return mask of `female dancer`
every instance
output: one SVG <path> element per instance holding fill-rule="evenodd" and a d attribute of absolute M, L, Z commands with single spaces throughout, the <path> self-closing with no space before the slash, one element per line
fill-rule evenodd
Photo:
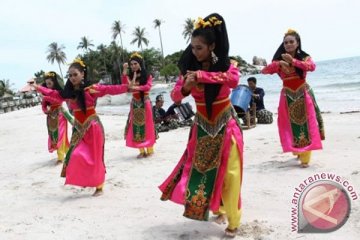
<path fill-rule="evenodd" d="M 115 95 L 127 92 L 128 88 L 127 85 L 99 85 L 97 84 L 91 85 L 87 77 L 87 69 L 85 64 L 80 59 L 76 59 L 70 66 L 68 71 L 69 79 L 66 83 L 64 90 L 60 94 L 56 91 L 38 86 L 36 86 L 37 90 L 43 94 L 55 98 L 64 99 L 68 99 L 70 108 L 73 112 L 75 120 L 70 144 L 70 148 L 66 156 L 61 176 L 66 178 L 65 184 L 69 184 L 84 187 L 97 187 L 93 195 L 96 196 L 101 195 L 105 178 L 104 149 L 104 132 L 102 124 L 95 110 L 96 99 L 107 94 Z"/>
<path fill-rule="evenodd" d="M 306 81 L 306 75 L 307 71 L 315 71 L 315 64 L 309 55 L 302 50 L 300 36 L 296 31 L 289 29 L 285 34 L 283 41 L 274 55 L 272 62 L 262 70 L 262 74 L 272 74 L 277 73 L 283 81 L 283 88 L 281 91 L 278 112 L 278 129 L 282 146 L 284 152 L 292 152 L 300 158 L 301 163 L 301 167 L 307 168 L 311 158 L 311 150 L 315 150 L 322 149 L 322 145 L 321 140 L 325 140 L 324 126 L 321 114 L 316 102 L 314 94 L 311 88 Z"/>
<path fill-rule="evenodd" d="M 130 68 L 129 74 L 127 74 L 129 65 L 127 62 L 123 65 L 122 84 L 129 84 L 129 90 L 132 91 L 132 96 L 133 96 L 130 107 L 130 111 L 125 131 L 126 146 L 140 149 L 140 154 L 136 157 L 141 158 L 149 156 L 154 153 L 153 146 L 155 143 L 155 126 L 153 118 L 152 105 L 149 96 L 149 92 L 152 85 L 152 76 L 147 74 L 144 64 L 143 57 L 139 54 L 135 52 L 130 57 Z"/>
<path fill-rule="evenodd" d="M 241 203 L 240 192 L 242 179 L 243 153 L 243 138 L 239 123 L 229 98 L 230 90 L 238 85 L 239 77 L 238 69 L 230 64 L 228 53 L 229 45 L 225 22 L 219 14 L 212 14 L 204 19 L 199 18 L 195 29 L 192 34 L 191 43 L 186 49 L 180 58 L 179 65 L 182 74 L 171 93 L 172 100 L 176 102 L 191 94 L 195 100 L 197 109 L 186 150 L 175 168 L 168 178 L 159 187 L 163 193 L 161 199 L 174 201 L 185 206 L 184 216 L 197 220 L 208 220 L 209 209 L 218 214 L 226 214 L 228 221 L 228 225 L 225 231 L 226 235 L 234 237 L 240 224 L 241 210 Z"/>
<path fill-rule="evenodd" d="M 69 144 L 67 132 L 67 119 L 71 122 L 72 117 L 62 106 L 63 100 L 58 98 L 53 98 L 49 96 L 44 96 L 42 100 L 42 110 L 47 116 L 48 142 L 48 149 L 50 153 L 56 150 L 58 156 L 57 163 L 62 163 L 69 148 Z M 44 82 L 42 86 L 51 89 L 55 90 L 59 92 L 62 91 L 57 79 L 57 75 L 54 71 L 50 71 L 44 75 Z"/>

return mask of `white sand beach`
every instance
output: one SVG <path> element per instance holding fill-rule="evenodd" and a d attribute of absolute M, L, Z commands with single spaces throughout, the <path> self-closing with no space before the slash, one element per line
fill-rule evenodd
<path fill-rule="evenodd" d="M 0 177 L 1 181 L 0 196 L 0 238 L 9 240 L 30 239 L 44 240 L 53 239 L 213 239 L 223 239 L 226 225 L 218 225 L 213 222 L 198 222 L 183 217 L 183 207 L 168 201 L 164 202 L 160 201 L 160 192 L 157 187 L 170 173 L 185 149 L 189 128 L 183 128 L 160 134 L 153 156 L 141 160 L 136 159 L 137 149 L 126 148 L 123 138 L 126 115 L 100 114 L 106 133 L 105 152 L 105 160 L 107 168 L 104 196 L 92 197 L 93 189 L 64 186 L 64 179 L 60 177 L 61 165 L 55 165 L 56 153 L 49 154 L 47 150 L 47 133 L 44 114 L 38 106 L 0 115 Z M 238 239 L 275 239 L 279 240 L 296 239 L 360 239 L 360 200 L 351 201 L 351 214 L 345 225 L 337 231 L 325 234 L 301 234 L 291 232 L 291 202 L 296 187 L 305 179 L 317 173 L 334 173 L 347 179 L 359 196 L 360 192 L 360 113 L 345 114 L 329 113 L 323 115 L 326 129 L 326 139 L 323 143 L 324 151 L 315 151 L 309 168 L 303 169 L 292 155 L 282 153 L 277 131 L 276 121 L 270 125 L 258 125 L 255 129 L 243 131 L 245 144 L 244 161 L 244 175 L 242 189 L 243 212 Z"/>

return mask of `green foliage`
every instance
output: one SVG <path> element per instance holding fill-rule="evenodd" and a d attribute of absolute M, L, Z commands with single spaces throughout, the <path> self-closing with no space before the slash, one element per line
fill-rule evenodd
<path fill-rule="evenodd" d="M 175 76 L 179 75 L 179 70 L 176 64 L 170 63 L 163 67 L 160 71 L 160 75 L 163 76 L 167 77 L 168 76 Z"/>
<path fill-rule="evenodd" d="M 0 80 L 0 97 L 3 97 L 7 92 L 7 94 L 14 95 L 14 91 L 12 89 L 13 83 L 10 83 L 10 80 L 6 79 L 8 80 L 2 79 L 4 80 Z"/>
<path fill-rule="evenodd" d="M 173 64 L 177 65 L 180 58 L 183 52 L 183 50 L 181 50 L 179 51 L 174 53 L 166 56 L 165 59 L 165 63 L 168 64 L 172 63 Z"/>

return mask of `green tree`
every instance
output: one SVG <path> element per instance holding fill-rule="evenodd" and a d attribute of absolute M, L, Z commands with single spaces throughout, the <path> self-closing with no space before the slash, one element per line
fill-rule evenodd
<path fill-rule="evenodd" d="M 156 71 L 160 69 L 162 65 L 161 60 L 161 52 L 158 50 L 154 48 L 149 48 L 151 49 L 145 49 L 142 54 L 145 62 L 145 65 L 147 72 L 153 74 L 155 70 Z"/>
<path fill-rule="evenodd" d="M 163 67 L 160 71 L 160 75 L 165 77 L 167 83 L 169 81 L 168 77 L 171 76 L 175 76 L 179 75 L 179 70 L 176 64 L 170 63 Z"/>
<path fill-rule="evenodd" d="M 113 65 L 112 69 L 109 71 L 111 74 L 114 83 L 119 83 L 121 76 L 122 67 L 122 63 L 126 60 L 128 60 L 124 57 L 129 55 L 129 53 L 127 51 L 118 46 L 116 42 L 114 41 L 113 40 L 108 48 L 108 52 L 111 54 L 110 58 L 111 62 Z M 119 56 L 123 56 L 123 60 L 121 61 L 119 57 Z"/>
<path fill-rule="evenodd" d="M 58 45 L 56 42 L 52 42 L 54 43 L 49 44 L 47 53 L 48 52 L 49 53 L 47 57 L 47 60 L 52 64 L 56 61 L 58 64 L 62 79 L 63 78 L 62 69 L 61 71 L 60 63 L 64 64 L 66 60 L 66 55 L 64 51 L 62 50 L 66 48 L 63 45 L 59 46 Z"/>
<path fill-rule="evenodd" d="M 35 73 L 34 74 L 36 83 L 41 84 L 43 82 L 43 78 L 45 73 L 43 70 L 41 70 Z"/>
<path fill-rule="evenodd" d="M 12 89 L 13 83 L 10 83 L 10 80 L 6 79 L 8 80 L 2 79 L 4 80 L 0 80 L 0 97 L 4 96 L 4 94 L 7 94 L 5 93 L 12 95 L 14 95 L 14 91 Z"/>
<path fill-rule="evenodd" d="M 182 54 L 183 54 L 183 50 L 181 50 L 179 51 L 174 53 L 166 56 L 165 59 L 166 64 L 170 64 L 171 63 L 177 65 Z"/>
<path fill-rule="evenodd" d="M 154 27 L 155 29 L 158 28 L 160 41 L 161 47 L 162 59 L 164 59 L 163 45 L 162 40 L 161 30 L 160 27 L 163 22 L 161 19 L 156 19 L 152 22 L 154 22 Z"/>
<path fill-rule="evenodd" d="M 81 39 L 81 40 L 78 45 L 77 49 L 82 49 L 86 52 L 90 51 L 91 49 L 89 48 L 94 46 L 95 45 L 91 42 L 93 41 L 91 40 L 87 37 L 83 36 Z"/>
<path fill-rule="evenodd" d="M 99 49 L 100 55 L 103 60 L 104 73 L 107 74 L 107 62 L 106 64 L 107 54 L 108 54 L 106 45 L 102 44 L 101 44 L 97 47 L 98 51 Z"/>
<path fill-rule="evenodd" d="M 192 18 L 187 18 L 185 21 L 183 33 L 182 34 L 187 44 L 190 41 L 192 33 L 194 29 L 194 20 L 190 19 Z"/>
<path fill-rule="evenodd" d="M 144 43 L 147 47 L 149 43 L 149 40 L 145 37 L 146 33 L 145 32 L 145 28 L 140 28 L 138 25 L 138 28 L 137 26 L 132 34 L 135 38 L 131 41 L 131 44 L 133 44 L 137 43 L 138 48 L 141 48 L 141 51 L 144 52 L 143 49 L 143 45 Z"/>
<path fill-rule="evenodd" d="M 122 50 L 125 48 L 123 48 L 122 33 L 125 33 L 124 29 L 125 25 L 124 25 L 119 21 L 115 21 L 112 26 L 112 30 L 113 34 L 112 36 L 114 41 L 116 41 L 117 36 L 119 36 Z M 124 63 L 124 57 L 122 54 L 122 60 Z"/>
<path fill-rule="evenodd" d="M 236 60 L 239 64 L 239 66 L 245 66 L 249 64 L 238 55 L 235 56 L 229 56 L 232 58 Z"/>

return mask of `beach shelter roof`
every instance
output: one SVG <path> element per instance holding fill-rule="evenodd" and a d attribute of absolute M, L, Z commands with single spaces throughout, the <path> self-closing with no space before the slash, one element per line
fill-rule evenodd
<path fill-rule="evenodd" d="M 34 80 L 36 79 L 32 78 L 28 80 L 26 85 L 25 86 L 21 88 L 20 92 L 30 92 L 35 90 L 34 87 L 31 86 L 30 83 L 36 81 Z"/>

